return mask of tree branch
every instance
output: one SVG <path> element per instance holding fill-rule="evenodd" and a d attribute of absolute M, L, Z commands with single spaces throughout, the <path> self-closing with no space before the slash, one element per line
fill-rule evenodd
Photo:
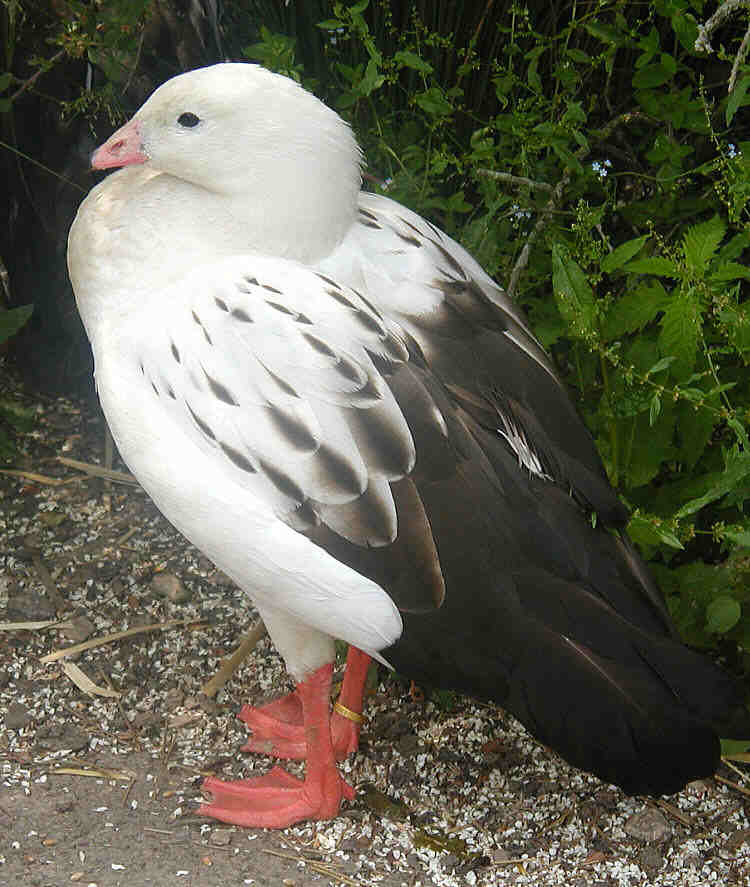
<path fill-rule="evenodd" d="M 501 180 L 524 184 L 545 190 L 549 189 L 552 194 L 530 234 L 513 268 L 506 291 L 507 296 L 513 300 L 522 273 L 528 263 L 531 248 L 543 229 L 549 217 L 556 209 L 571 178 L 570 172 L 566 172 L 554 188 L 544 184 L 503 173 L 486 170 L 479 172 Z M 632 110 L 619 115 L 592 134 L 597 143 L 609 137 L 617 127 L 636 121 L 657 122 L 650 117 L 637 110 Z M 590 152 L 590 148 L 581 147 L 575 155 L 580 161 Z"/>
<path fill-rule="evenodd" d="M 53 56 L 42 65 L 39 68 L 34 74 L 22 83 L 22 84 L 10 98 L 11 103 L 13 102 L 28 89 L 33 85 L 40 76 L 50 70 L 66 53 L 65 49 L 61 49 Z"/>
<path fill-rule="evenodd" d="M 750 5 L 749 0 L 726 0 L 704 24 L 698 26 L 698 36 L 695 42 L 694 47 L 696 51 L 701 52 L 712 53 L 713 49 L 710 43 L 710 39 L 714 31 L 719 27 L 738 9 Z"/>
<path fill-rule="evenodd" d="M 735 86 L 739 70 L 740 65 L 744 62 L 750 48 L 750 25 L 744 36 L 739 50 L 734 60 L 728 84 L 728 93 L 732 92 Z"/>
<path fill-rule="evenodd" d="M 549 216 L 554 210 L 562 198 L 563 192 L 570 181 L 570 173 L 566 172 L 562 178 L 553 189 L 552 194 L 530 234 L 513 268 L 506 291 L 508 298 L 513 299 L 522 272 L 528 263 L 531 247 L 543 229 Z"/>
<path fill-rule="evenodd" d="M 545 182 L 535 181 L 525 177 L 516 176 L 506 172 L 490 170 L 483 168 L 477 168 L 476 172 L 478 176 L 499 180 L 520 186 L 525 186 L 533 189 L 542 190 L 549 192 L 553 192 L 553 187 Z"/>

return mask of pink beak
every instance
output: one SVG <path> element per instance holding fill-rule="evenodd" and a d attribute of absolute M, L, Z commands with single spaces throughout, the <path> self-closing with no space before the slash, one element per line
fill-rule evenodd
<path fill-rule="evenodd" d="M 138 123 L 133 119 L 117 130 L 105 143 L 95 150 L 91 157 L 91 167 L 97 169 L 105 169 L 143 163 L 149 159 L 143 147 Z"/>

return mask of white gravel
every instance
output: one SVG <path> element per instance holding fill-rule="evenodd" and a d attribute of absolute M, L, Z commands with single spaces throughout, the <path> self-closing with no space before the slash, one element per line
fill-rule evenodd
<path fill-rule="evenodd" d="M 256 618 L 243 595 L 165 523 L 140 490 L 81 478 L 59 487 L 7 475 L 0 480 L 0 526 L 5 554 L 0 558 L 0 622 L 8 602 L 27 592 L 46 593 L 38 565 L 46 567 L 64 603 L 63 614 L 85 613 L 99 635 L 175 618 L 202 621 L 203 626 L 141 635 L 84 652 L 74 661 L 95 683 L 122 691 L 119 700 L 86 696 L 63 674 L 60 662 L 40 664 L 43 655 L 70 643 L 59 629 L 0 632 L 0 724 L 12 713 L 26 723 L 0 733 L 0 828 L 17 813 L 3 801 L 48 790 L 54 768 L 91 766 L 107 758 L 127 772 L 131 759 L 146 754 L 154 766 L 113 779 L 101 778 L 102 803 L 91 812 L 116 830 L 122 816 L 146 816 L 152 799 L 165 797 L 158 777 L 163 762 L 183 782 L 166 800 L 175 826 L 187 826 L 195 844 L 249 859 L 259 832 L 242 832 L 194 817 L 200 771 L 213 770 L 225 778 L 264 771 L 271 763 L 262 757 L 238 753 L 247 731 L 235 716 L 242 704 L 290 689 L 281 661 L 266 637 L 214 702 L 199 698 L 200 689 Z M 361 751 L 341 766 L 359 794 L 333 822 L 303 824 L 274 837 L 280 853 L 288 853 L 291 883 L 338 883 L 320 867 L 330 866 L 356 884 L 459 885 L 522 885 L 695 887 L 750 884 L 750 830 L 748 796 L 715 781 L 695 783 L 663 805 L 624 794 L 571 767 L 532 739 L 518 722 L 492 706 L 438 693 L 422 703 L 411 698 L 409 684 L 382 674 L 369 704 Z M 27 441 L 24 469 L 72 479 L 76 473 L 53 462 L 58 451 L 91 462 L 101 439 L 101 422 L 72 403 L 59 401 L 40 409 L 39 431 Z M 189 599 L 177 604 L 155 592 L 150 579 L 161 572 L 181 578 Z M 0 841 L 0 886 L 29 836 Z M 124 879 L 99 883 L 146 884 L 126 858 L 112 858 L 110 868 Z M 136 785 L 143 793 L 112 813 L 105 790 Z M 208 884 L 208 868 L 195 874 L 186 861 L 172 876 L 184 882 Z M 236 883 L 255 883 L 238 862 Z M 69 875 L 41 883 L 69 883 Z M 742 780 L 736 772 L 725 771 L 727 779 Z M 65 748 L 68 735 L 77 749 Z"/>

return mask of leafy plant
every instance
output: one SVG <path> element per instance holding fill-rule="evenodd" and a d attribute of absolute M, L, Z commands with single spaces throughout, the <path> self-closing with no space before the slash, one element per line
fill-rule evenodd
<path fill-rule="evenodd" d="M 315 89 L 353 123 L 368 158 L 368 184 L 423 213 L 458 238 L 527 310 L 535 333 L 552 354 L 599 446 L 612 481 L 633 510 L 630 532 L 652 564 L 682 633 L 692 643 L 729 649 L 750 645 L 750 603 L 747 599 L 750 479 L 750 304 L 746 263 L 750 241 L 750 70 L 743 5 L 705 20 L 703 0 L 654 0 L 642 5 L 606 0 L 594 4 L 430 3 L 397 4 L 384 0 L 228 3 L 223 5 L 227 33 L 244 35 L 244 54 Z M 38 31 L 56 50 L 37 51 L 33 70 L 41 72 L 62 58 L 85 58 L 107 73 L 108 82 L 66 103 L 67 113 L 118 112 L 119 96 L 137 67 L 145 28 L 157 8 L 147 0 L 126 0 L 96 5 L 70 0 L 66 17 L 49 17 Z M 13 0 L 14 22 L 7 16 L 5 74 L 0 69 L 0 111 L 7 111 L 35 81 L 13 75 L 13 46 L 26 5 Z"/>
<path fill-rule="evenodd" d="M 29 431 L 33 424 L 33 414 L 30 410 L 20 407 L 16 402 L 0 396 L 0 462 L 7 462 L 18 454 L 14 439 L 18 433 Z M 21 329 L 33 312 L 33 305 L 27 305 L 12 309 L 0 309 L 0 347 Z"/>
<path fill-rule="evenodd" d="M 427 7 L 412 10 L 407 26 L 391 27 L 391 5 L 332 2 L 332 14 L 319 22 L 328 69 L 329 99 L 352 121 L 365 147 L 375 186 L 434 219 L 467 246 L 526 307 L 537 335 L 551 349 L 596 439 L 611 478 L 633 510 L 629 530 L 656 570 L 680 629 L 691 643 L 710 647 L 720 639 L 750 644 L 750 604 L 747 600 L 750 478 L 748 436 L 750 381 L 750 315 L 745 258 L 750 241 L 750 144 L 724 128 L 742 119 L 750 88 L 750 68 L 723 48 L 714 61 L 725 65 L 725 83 L 713 71 L 711 90 L 704 85 L 705 53 L 696 47 L 703 4 L 686 0 L 659 0 L 638 8 L 612 0 L 559 13 L 507 5 L 460 42 L 426 24 Z M 499 36 L 494 56 L 480 55 L 475 48 L 493 32 Z M 741 30 L 723 44 L 739 46 Z M 480 99 L 476 83 L 492 87 Z M 733 90 L 720 92 L 732 75 Z M 304 83 L 303 63 L 294 62 Z"/>

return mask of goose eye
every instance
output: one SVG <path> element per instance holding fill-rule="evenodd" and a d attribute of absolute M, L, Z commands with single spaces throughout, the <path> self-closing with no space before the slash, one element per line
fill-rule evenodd
<path fill-rule="evenodd" d="M 178 124 L 184 127 L 189 128 L 195 127 L 200 122 L 200 118 L 191 112 L 184 112 L 177 119 Z"/>

